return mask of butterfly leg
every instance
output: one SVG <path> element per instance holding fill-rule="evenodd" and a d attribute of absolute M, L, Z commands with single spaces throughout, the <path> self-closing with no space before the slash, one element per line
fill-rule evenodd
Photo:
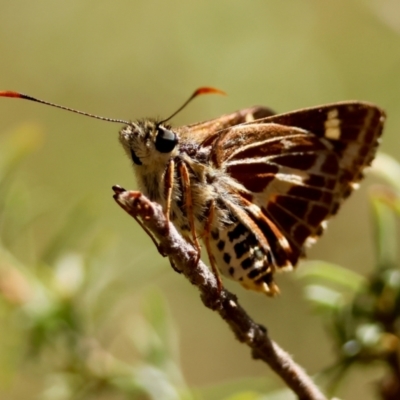
<path fill-rule="evenodd" d="M 204 233 L 204 241 L 209 258 L 212 271 L 216 279 L 218 291 L 221 292 L 223 287 L 221 279 L 218 268 L 217 269 L 215 258 L 212 253 L 210 243 L 210 235 L 213 221 L 214 217 L 215 205 L 213 200 L 211 202 L 207 219 L 205 226 Z"/>
<path fill-rule="evenodd" d="M 165 190 L 166 202 L 164 212 L 167 224 L 167 228 L 168 230 L 170 220 L 171 204 L 173 185 L 174 180 L 175 164 L 175 162 L 171 159 L 168 165 L 165 177 Z M 173 260 L 169 257 L 170 264 L 174 271 L 178 273 L 182 273 L 176 266 Z"/>
<path fill-rule="evenodd" d="M 201 255 L 201 247 L 196 234 L 193 207 L 193 203 L 191 190 L 190 183 L 190 178 L 188 170 L 184 163 L 179 163 L 179 169 L 180 175 L 182 179 L 182 187 L 183 193 L 185 200 L 185 204 L 190 227 L 193 240 L 193 244 L 197 251 L 197 255 L 195 261 L 195 266 L 199 262 Z"/>
<path fill-rule="evenodd" d="M 175 166 L 175 162 L 171 159 L 168 165 L 165 177 L 165 192 L 166 200 L 164 212 L 167 221 L 167 225 L 169 224 L 170 220 L 171 201 L 172 195 L 174 176 Z"/>

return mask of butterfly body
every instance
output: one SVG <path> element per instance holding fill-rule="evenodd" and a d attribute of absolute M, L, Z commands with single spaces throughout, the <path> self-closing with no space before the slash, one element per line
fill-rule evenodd
<path fill-rule="evenodd" d="M 305 244 L 313 242 L 322 232 L 327 218 L 335 214 L 343 199 L 347 197 L 361 177 L 363 169 L 370 164 L 375 154 L 384 121 L 384 112 L 369 103 L 346 102 L 297 111 L 292 113 L 275 115 L 265 107 L 254 107 L 223 116 L 214 120 L 175 129 L 153 120 L 144 120 L 130 124 L 120 131 L 120 140 L 128 155 L 132 159 L 140 190 L 152 200 L 158 202 L 163 206 L 171 220 L 186 238 L 196 243 L 198 237 L 203 240 L 211 262 L 226 276 L 238 281 L 247 288 L 273 295 L 279 291 L 273 280 L 273 272 L 291 269 L 304 253 Z"/>

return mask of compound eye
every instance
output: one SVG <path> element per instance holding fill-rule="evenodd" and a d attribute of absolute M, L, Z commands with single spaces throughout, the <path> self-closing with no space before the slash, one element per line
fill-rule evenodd
<path fill-rule="evenodd" d="M 155 146 L 158 151 L 162 153 L 168 153 L 172 151 L 176 146 L 178 142 L 178 139 L 176 134 L 172 131 L 164 128 L 158 127 L 157 130 L 157 134 L 155 142 Z"/>

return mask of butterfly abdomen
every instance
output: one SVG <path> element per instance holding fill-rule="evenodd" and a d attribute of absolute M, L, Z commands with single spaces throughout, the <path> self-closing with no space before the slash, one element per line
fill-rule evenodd
<path fill-rule="evenodd" d="M 279 291 L 273 281 L 274 266 L 272 252 L 262 248 L 255 235 L 241 222 L 238 221 L 227 226 L 221 230 L 213 230 L 211 233 L 211 248 L 215 261 L 223 275 L 239 282 L 246 288 L 272 295 Z"/>

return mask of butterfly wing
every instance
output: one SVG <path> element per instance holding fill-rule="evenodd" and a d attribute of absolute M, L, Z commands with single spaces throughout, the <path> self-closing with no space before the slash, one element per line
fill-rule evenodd
<path fill-rule="evenodd" d="M 257 228 L 263 231 L 265 238 L 274 253 L 276 266 L 285 267 L 296 264 L 307 240 L 311 241 L 322 233 L 325 220 L 336 213 L 341 203 L 351 192 L 355 185 L 362 177 L 362 171 L 373 159 L 378 145 L 385 117 L 384 112 L 372 104 L 356 102 L 345 102 L 297 111 L 291 113 L 271 116 L 248 123 L 233 127 L 225 131 L 213 142 L 212 161 L 216 168 L 221 168 L 242 185 L 243 190 L 238 189 L 238 193 L 242 197 L 248 213 Z"/>
<path fill-rule="evenodd" d="M 179 136 L 181 140 L 190 140 L 191 142 L 204 143 L 212 143 L 220 134 L 224 130 L 240 124 L 264 119 L 275 114 L 272 110 L 266 107 L 258 106 L 254 106 L 245 109 L 239 110 L 230 114 L 227 114 L 212 120 L 202 122 L 175 128 L 173 129 Z"/>

